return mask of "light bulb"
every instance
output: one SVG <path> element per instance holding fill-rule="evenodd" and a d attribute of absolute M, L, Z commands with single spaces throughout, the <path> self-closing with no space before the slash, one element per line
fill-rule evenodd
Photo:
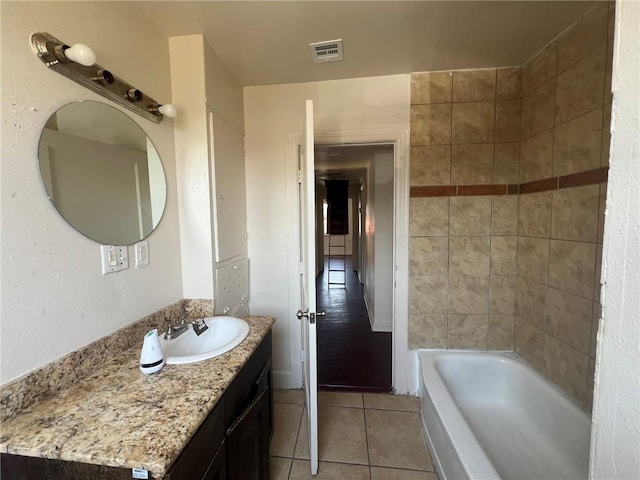
<path fill-rule="evenodd" d="M 77 43 L 68 48 L 64 49 L 64 55 L 70 60 L 85 66 L 93 66 L 96 62 L 96 56 L 91 48 L 84 44 Z"/>
<path fill-rule="evenodd" d="M 177 109 L 171 104 L 164 104 L 166 105 L 161 105 L 158 107 L 158 111 L 162 114 L 166 116 L 171 118 L 176 117 L 177 113 Z"/>

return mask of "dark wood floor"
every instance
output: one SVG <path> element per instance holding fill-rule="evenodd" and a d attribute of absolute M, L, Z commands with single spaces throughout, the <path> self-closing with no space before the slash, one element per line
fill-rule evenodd
<path fill-rule="evenodd" d="M 352 270 L 349 256 L 346 267 L 346 288 L 339 285 L 328 285 L 329 267 L 325 256 L 325 270 L 317 277 L 317 310 L 325 310 L 326 316 L 318 318 L 317 326 L 318 350 L 318 386 L 323 389 L 336 389 L 358 391 L 385 392 L 392 391 L 392 333 L 372 332 L 363 296 L 363 288 L 360 284 L 356 274 Z M 341 273 L 331 272 L 331 282 L 343 282 L 343 277 Z M 334 259 L 331 269 L 340 268 Z"/>

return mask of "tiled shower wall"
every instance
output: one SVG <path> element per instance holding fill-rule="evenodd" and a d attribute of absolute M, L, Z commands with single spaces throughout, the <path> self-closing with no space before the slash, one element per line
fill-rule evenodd
<path fill-rule="evenodd" d="M 599 285 L 611 104 L 611 76 L 614 3 L 602 3 L 521 67 L 412 74 L 410 241 L 410 299 L 409 348 L 457 348 L 514 350 L 587 409 L 591 406 L 596 330 L 600 312 Z"/>
<path fill-rule="evenodd" d="M 521 70 L 517 68 L 495 69 L 412 74 L 411 141 L 410 255 L 410 299 L 409 340 L 410 348 L 462 348 L 511 350 L 514 326 L 518 195 L 487 195 L 483 185 L 517 184 L 520 142 L 521 94 Z M 455 195 L 465 188 L 470 189 L 472 195 Z"/>
<path fill-rule="evenodd" d="M 521 188 L 518 227 L 516 317 L 514 336 L 514 350 L 545 376 L 560 386 L 584 407 L 591 410 L 596 334 L 600 312 L 600 271 L 606 190 L 606 174 L 598 168 L 608 166 L 609 126 L 611 114 L 611 71 L 613 48 L 613 4 L 602 4 L 530 60 L 523 67 L 523 100 L 520 175 Z M 586 185 L 556 189 L 553 182 L 545 179 L 559 177 L 578 178 L 581 172 L 591 172 L 592 180 Z M 521 193 L 528 188 L 535 193 Z"/>

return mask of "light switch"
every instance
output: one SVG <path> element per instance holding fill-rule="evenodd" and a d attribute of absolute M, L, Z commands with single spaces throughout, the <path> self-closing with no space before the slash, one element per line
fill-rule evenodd
<path fill-rule="evenodd" d="M 101 245 L 101 255 L 102 273 L 105 274 L 112 273 L 123 270 L 128 269 L 128 251 L 127 246 L 123 246 Z"/>
<path fill-rule="evenodd" d="M 135 254 L 135 267 L 140 268 L 145 267 L 149 265 L 149 248 L 147 240 L 143 240 L 135 244 L 134 248 Z"/>

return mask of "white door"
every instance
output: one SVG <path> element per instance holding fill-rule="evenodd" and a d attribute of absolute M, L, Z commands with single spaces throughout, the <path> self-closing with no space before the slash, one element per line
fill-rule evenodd
<path fill-rule="evenodd" d="M 318 469 L 318 445 L 317 400 L 316 309 L 316 296 L 315 279 L 316 275 L 315 260 L 315 201 L 314 156 L 313 106 L 312 100 L 307 100 L 305 120 L 303 125 L 301 142 L 298 161 L 300 230 L 299 234 L 300 250 L 300 280 L 301 304 L 296 316 L 301 320 L 302 337 L 304 353 L 304 378 L 305 398 L 308 417 L 309 447 L 311 474 L 316 476 Z"/>

